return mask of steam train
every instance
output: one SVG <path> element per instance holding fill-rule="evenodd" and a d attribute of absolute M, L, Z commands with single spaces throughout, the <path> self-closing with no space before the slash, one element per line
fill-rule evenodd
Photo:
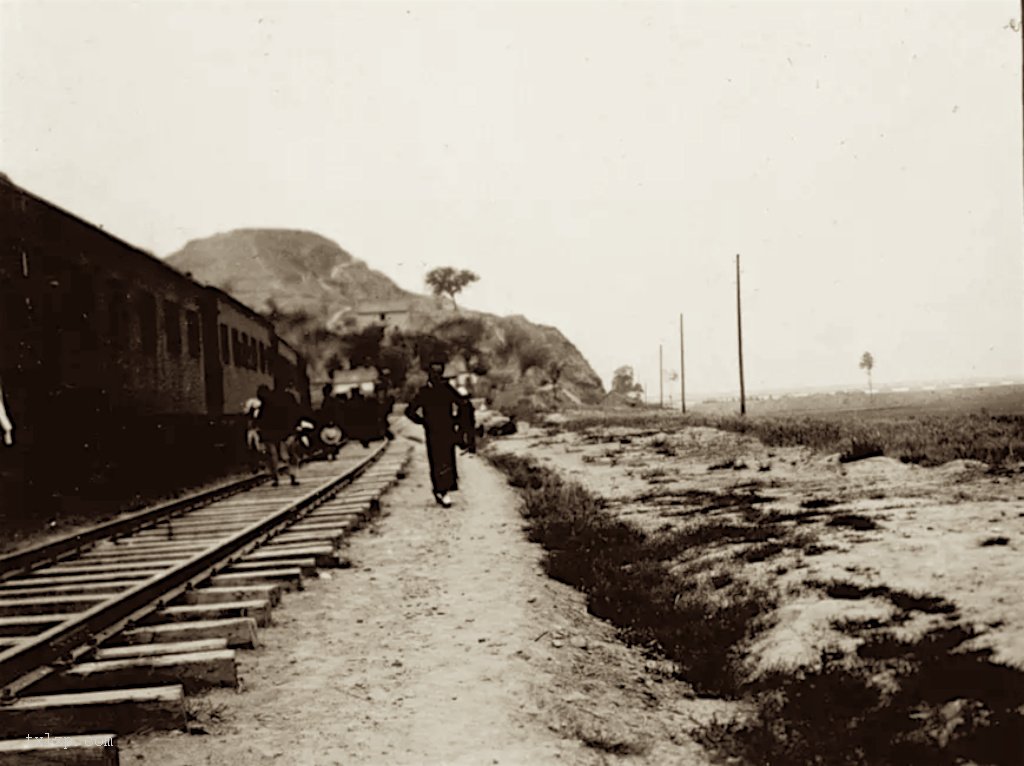
<path fill-rule="evenodd" d="M 23 512 L 39 512 L 39 506 L 74 498 L 117 500 L 134 493 L 158 492 L 230 467 L 241 455 L 244 402 L 262 385 L 292 390 L 300 402 L 309 406 L 309 381 L 304 358 L 276 334 L 270 321 L 220 290 L 196 282 L 157 259 L 0 177 L 0 388 L 14 432 L 13 445 L 0 445 L 0 504 L 14 496 Z"/>

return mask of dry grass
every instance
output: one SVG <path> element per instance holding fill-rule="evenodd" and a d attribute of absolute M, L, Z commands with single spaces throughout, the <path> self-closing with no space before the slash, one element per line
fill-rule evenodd
<path fill-rule="evenodd" d="M 531 538 L 545 545 L 547 572 L 587 593 L 589 611 L 616 624 L 626 638 L 677 661 L 680 676 L 705 693 L 746 699 L 752 712 L 703 724 L 693 732 L 699 741 L 723 754 L 750 764 L 837 764 L 841 766 L 990 764 L 1009 766 L 1024 763 L 1024 673 L 992 661 L 990 651 L 967 648 L 975 632 L 959 625 L 954 604 L 934 595 L 834 580 L 806 583 L 829 598 L 844 600 L 883 598 L 893 605 L 894 615 L 886 620 L 846 620 L 833 625 L 861 641 L 854 655 L 823 651 L 819 668 L 770 672 L 750 682 L 741 670 L 744 648 L 763 628 L 778 599 L 770 583 L 753 585 L 741 577 L 743 562 L 761 562 L 790 548 L 802 548 L 807 556 L 827 549 L 785 522 L 826 517 L 833 501 L 820 497 L 795 513 L 739 511 L 748 524 L 714 517 L 698 519 L 684 528 L 647 533 L 611 517 L 602 499 L 527 459 L 502 454 L 490 458 L 521 491 Z M 672 565 L 682 551 L 709 551 L 735 545 L 735 569 L 706 576 Z M 912 640 L 894 631 L 917 613 L 929 614 L 946 624 Z M 842 526 L 869 530 L 874 521 L 854 513 L 832 516 Z M 594 737 L 592 747 L 621 753 L 619 738 Z"/>
<path fill-rule="evenodd" d="M 838 452 L 845 462 L 883 454 L 910 463 L 937 465 L 956 459 L 974 459 L 998 466 L 1024 459 L 1024 415 L 943 414 L 900 415 L 883 418 L 870 418 L 847 414 L 811 416 L 715 416 L 692 414 L 606 413 L 578 417 L 567 422 L 564 427 L 575 432 L 594 428 L 627 427 L 657 431 L 674 431 L 689 426 L 706 426 L 750 435 L 771 446 L 806 446 L 825 452 Z"/>

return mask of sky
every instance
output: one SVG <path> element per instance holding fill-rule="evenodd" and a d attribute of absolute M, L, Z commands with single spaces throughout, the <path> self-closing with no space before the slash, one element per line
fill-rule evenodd
<path fill-rule="evenodd" d="M 735 258 L 741 254 L 745 368 L 748 393 L 814 386 L 864 386 L 861 353 L 873 353 L 875 383 L 1024 377 L 1024 265 L 1020 5 L 1014 0 L 656 2 L 396 2 L 0 1 L 0 167 L 14 182 L 146 250 L 165 257 L 193 239 L 240 227 L 281 227 L 318 231 L 410 290 L 425 291 L 424 273 L 439 264 L 471 269 L 481 277 L 459 297 L 462 305 L 556 326 L 579 348 L 608 386 L 615 368 L 627 364 L 657 397 L 659 344 L 667 371 L 679 371 L 679 314 L 685 314 L 687 391 L 724 394 L 737 390 Z"/>

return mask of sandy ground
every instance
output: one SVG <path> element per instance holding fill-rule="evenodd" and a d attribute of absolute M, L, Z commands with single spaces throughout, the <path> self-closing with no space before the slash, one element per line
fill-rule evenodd
<path fill-rule="evenodd" d="M 495 448 L 533 457 L 571 477 L 609 500 L 609 510 L 647 529 L 680 528 L 712 519 L 754 525 L 768 521 L 774 513 L 801 516 L 780 525 L 804 543 L 789 546 L 761 561 L 748 562 L 739 557 L 753 545 L 725 542 L 682 553 L 680 565 L 709 577 L 725 576 L 777 586 L 782 602 L 749 654 L 752 676 L 769 669 L 816 665 L 824 647 L 853 651 L 861 640 L 835 628 L 837 620 L 872 620 L 909 638 L 951 622 L 969 626 L 980 634 L 970 645 L 993 648 L 995 659 L 1024 669 L 1024 600 L 1018 596 L 1024 573 L 1024 474 L 989 474 L 984 464 L 960 460 L 929 469 L 882 457 L 842 464 L 836 455 L 822 455 L 805 448 L 770 448 L 749 437 L 696 426 L 671 433 L 625 428 L 596 428 L 584 433 L 548 433 L 532 428 L 496 443 Z M 846 582 L 861 587 L 885 586 L 914 594 L 938 596 L 954 604 L 956 613 L 899 612 L 887 598 L 831 598 L 809 583 Z M 874 522 L 874 530 L 828 525 L 841 514 L 854 514 Z"/>
<path fill-rule="evenodd" d="M 714 762 L 685 734 L 696 722 L 731 710 L 724 702 L 695 698 L 689 687 L 669 677 L 670 667 L 618 642 L 611 627 L 586 613 L 583 596 L 541 573 L 539 547 L 526 541 L 515 495 L 496 471 L 475 455 L 459 458 L 462 488 L 452 509 L 440 509 L 430 497 L 423 446 L 416 444 L 409 477 L 384 497 L 382 517 L 352 538 L 348 553 L 355 566 L 314 582 L 302 593 L 288 594 L 275 615 L 275 625 L 261 631 L 262 648 L 240 654 L 243 694 L 220 689 L 193 701 L 199 725 L 192 734 L 176 732 L 135 737 L 123 743 L 122 764 L 382 764 L 702 764 Z"/>

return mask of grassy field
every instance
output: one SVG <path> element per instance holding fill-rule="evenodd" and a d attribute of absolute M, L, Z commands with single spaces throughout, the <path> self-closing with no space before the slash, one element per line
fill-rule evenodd
<path fill-rule="evenodd" d="M 800 396 L 748 397 L 747 404 L 748 413 L 752 415 L 832 415 L 846 414 L 870 418 L 894 416 L 971 414 L 992 415 L 1024 415 L 1024 385 L 1014 384 L 984 387 L 973 387 L 907 391 L 881 391 L 871 395 L 861 391 L 850 391 L 830 393 L 816 393 Z M 709 400 L 692 407 L 693 412 L 708 415 L 731 415 L 738 411 L 739 401 L 717 401 Z"/>
<path fill-rule="evenodd" d="M 819 662 L 794 670 L 781 666 L 757 677 L 746 673 L 746 650 L 775 625 L 771 612 L 794 594 L 777 580 L 788 568 L 745 570 L 790 549 L 800 549 L 799 557 L 818 557 L 826 548 L 805 522 L 836 501 L 810 500 L 792 512 L 764 511 L 756 495 L 731 490 L 727 510 L 736 518 L 726 521 L 711 511 L 724 506 L 693 498 L 703 511 L 682 525 L 666 524 L 646 531 L 618 517 L 607 499 L 539 462 L 554 453 L 537 450 L 529 457 L 490 450 L 485 454 L 520 492 L 531 539 L 545 546 L 547 574 L 586 593 L 590 612 L 616 624 L 624 638 L 676 662 L 678 674 L 702 694 L 744 700 L 747 712 L 695 726 L 687 733 L 732 763 L 779 765 L 806 764 L 850 766 L 994 764 L 1008 766 L 1024 763 L 1024 745 L 1019 735 L 1024 725 L 1024 686 L 1020 669 L 993 661 L 990 649 L 969 647 L 979 628 L 959 616 L 957 605 L 938 594 L 878 584 L 867 586 L 845 579 L 809 580 L 806 586 L 843 605 L 873 599 L 891 604 L 891 616 L 882 620 L 845 617 L 835 627 L 860 640 L 853 653 L 823 647 Z M 707 577 L 709 558 L 684 566 L 692 554 L 734 547 L 739 549 L 729 573 Z M 847 528 L 861 532 L 877 528 L 871 517 L 837 510 L 823 529 Z M 680 417 L 634 415 L 628 425 L 651 430 L 653 442 Z M 911 632 L 905 627 L 923 616 L 944 618 L 923 631 Z M 634 429 L 629 435 L 632 448 L 645 437 Z M 595 426 L 615 426 L 615 420 L 603 416 Z M 606 441 L 620 446 L 619 437 L 604 430 Z M 572 426 L 582 429 L 587 422 L 579 418 Z"/>
<path fill-rule="evenodd" d="M 706 426 L 750 435 L 770 446 L 805 446 L 827 453 L 839 453 L 844 461 L 882 455 L 921 465 L 937 465 L 956 459 L 980 460 L 993 466 L 1014 464 L 1024 459 L 1024 414 L 991 415 L 975 413 L 923 414 L 862 413 L 839 412 L 815 415 L 729 415 L 683 414 L 654 410 L 623 410 L 614 412 L 582 414 L 569 420 L 564 427 L 570 430 L 582 431 L 594 427 L 626 427 L 668 431 L 690 426 Z"/>

